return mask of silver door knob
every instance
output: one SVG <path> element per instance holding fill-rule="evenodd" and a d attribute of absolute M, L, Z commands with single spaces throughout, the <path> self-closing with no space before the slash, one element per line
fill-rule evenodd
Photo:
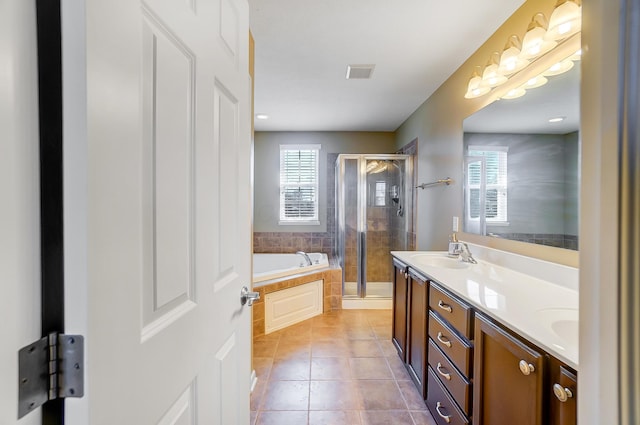
<path fill-rule="evenodd" d="M 535 372 L 535 366 L 529 363 L 524 360 L 520 360 L 519 364 L 519 368 L 522 374 L 526 376 L 530 375 L 531 373 Z"/>
<path fill-rule="evenodd" d="M 572 391 L 568 388 L 564 387 L 557 383 L 553 385 L 553 390 L 555 395 L 560 402 L 566 402 L 568 399 L 573 397 L 573 395 Z"/>
<path fill-rule="evenodd" d="M 260 299 L 260 295 L 259 292 L 253 292 L 249 291 L 247 287 L 243 286 L 241 290 L 241 305 L 243 305 L 247 304 L 248 306 L 252 306 L 254 302 L 255 301 Z"/>

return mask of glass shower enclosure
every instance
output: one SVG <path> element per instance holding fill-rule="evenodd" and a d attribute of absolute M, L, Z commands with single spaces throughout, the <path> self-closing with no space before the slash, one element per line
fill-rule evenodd
<path fill-rule="evenodd" d="M 412 229 L 413 198 L 412 193 L 412 157 L 408 155 L 387 154 L 381 155 L 340 154 L 336 161 L 336 252 L 343 275 L 343 300 L 390 300 L 392 296 L 393 268 L 390 251 L 410 249 L 410 233 Z"/>

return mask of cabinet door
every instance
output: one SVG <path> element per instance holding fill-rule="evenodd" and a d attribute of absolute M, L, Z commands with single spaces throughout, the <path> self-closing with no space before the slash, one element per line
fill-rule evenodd
<path fill-rule="evenodd" d="M 543 425 L 543 397 L 544 357 L 488 319 L 478 314 L 475 320 L 474 384 L 473 395 L 473 425 Z"/>
<path fill-rule="evenodd" d="M 392 341 L 396 348 L 401 359 L 406 362 L 407 323 L 408 292 L 408 280 L 407 267 L 401 263 L 394 261 L 394 266 L 395 272 L 394 277 L 393 300 L 393 313 L 392 336 Z"/>
<path fill-rule="evenodd" d="M 554 358 L 551 358 L 550 365 L 551 372 L 550 374 L 551 380 L 545 389 L 550 401 L 549 403 L 550 409 L 550 425 L 577 425 L 577 378 L 575 373 L 570 369 Z"/>
<path fill-rule="evenodd" d="M 411 272 L 409 276 L 410 293 L 409 298 L 409 304 L 410 308 L 409 313 L 409 338 L 407 350 L 407 365 L 411 376 L 423 397 L 426 395 L 426 388 L 425 384 L 427 357 L 427 315 L 428 301 L 427 301 L 428 289 L 427 280 Z"/>

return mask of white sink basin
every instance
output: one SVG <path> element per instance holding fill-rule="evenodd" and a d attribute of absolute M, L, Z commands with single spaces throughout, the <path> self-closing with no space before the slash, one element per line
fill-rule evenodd
<path fill-rule="evenodd" d="M 572 345 L 577 346 L 579 341 L 579 329 L 578 310 L 570 308 L 550 308 L 538 310 L 537 313 L 540 317 L 541 321 L 549 326 L 554 334 L 564 341 Z"/>
<path fill-rule="evenodd" d="M 449 269 L 464 269 L 470 267 L 470 263 L 463 262 L 456 258 L 453 258 L 442 255 L 426 254 L 416 254 L 411 257 L 413 261 L 419 265 L 430 267 L 444 268 Z"/>

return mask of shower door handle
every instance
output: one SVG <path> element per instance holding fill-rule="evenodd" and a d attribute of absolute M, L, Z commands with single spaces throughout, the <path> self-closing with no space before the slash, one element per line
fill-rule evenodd
<path fill-rule="evenodd" d="M 253 292 L 249 291 L 247 287 L 243 286 L 241 290 L 241 305 L 243 305 L 243 307 L 246 303 L 248 306 L 252 306 L 254 302 L 260 299 L 260 293 L 258 292 Z"/>

